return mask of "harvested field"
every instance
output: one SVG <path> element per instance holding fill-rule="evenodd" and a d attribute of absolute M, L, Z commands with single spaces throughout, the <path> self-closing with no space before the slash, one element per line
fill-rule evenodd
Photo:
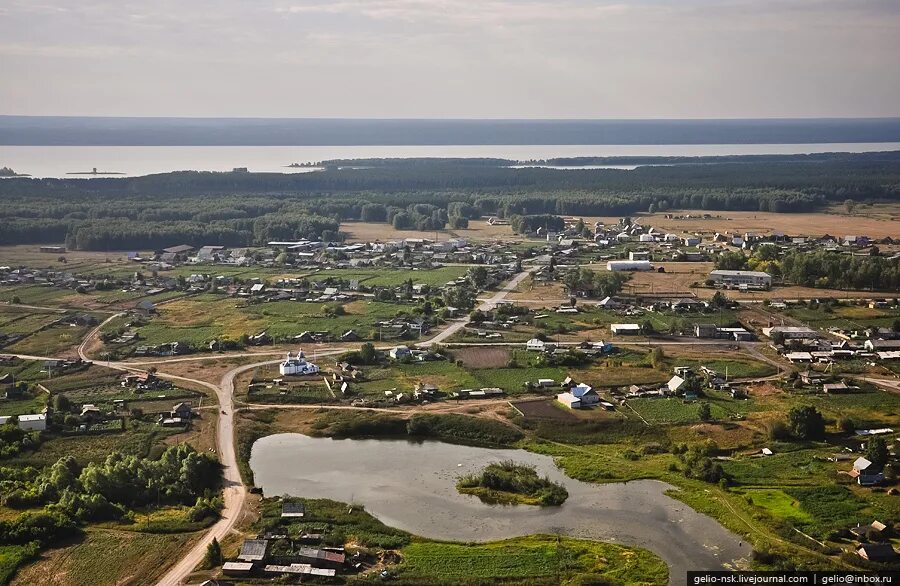
<path fill-rule="evenodd" d="M 506 366 L 512 354 L 508 348 L 471 347 L 465 349 L 453 351 L 456 359 L 462 361 L 464 367 L 476 369 L 479 368 L 501 368 Z"/>
<path fill-rule="evenodd" d="M 819 236 L 826 234 L 842 236 L 849 233 L 866 235 L 873 238 L 896 237 L 900 232 L 900 205 L 881 204 L 872 206 L 860 206 L 853 215 L 848 215 L 841 206 L 817 213 L 783 213 L 739 211 L 671 210 L 664 213 L 638 215 L 639 222 L 652 225 L 656 229 L 677 234 L 687 233 L 744 232 L 755 232 L 767 234 L 777 230 L 794 235 Z M 607 223 L 617 222 L 619 218 L 613 217 L 590 218 L 584 217 L 585 222 L 601 221 Z M 695 216 L 688 219 L 666 219 L 665 214 Z M 710 218 L 703 219 L 703 214 L 709 214 Z"/>
<path fill-rule="evenodd" d="M 347 233 L 349 242 L 364 241 L 388 240 L 410 238 L 417 238 L 434 240 L 436 236 L 435 231 L 401 230 L 396 230 L 390 225 L 385 223 L 345 222 L 340 225 L 340 231 Z M 510 225 L 494 226 L 487 224 L 486 219 L 470 220 L 469 228 L 465 229 L 445 230 L 437 233 L 437 239 L 444 240 L 457 237 L 469 240 L 489 240 L 502 238 L 504 241 L 523 240 L 523 238 L 513 233 Z"/>
<path fill-rule="evenodd" d="M 537 400 L 523 401 L 512 403 L 514 407 L 520 411 L 526 419 L 547 420 L 566 422 L 576 421 L 578 418 L 572 411 L 561 406 L 557 406 L 554 400 L 541 399 Z"/>

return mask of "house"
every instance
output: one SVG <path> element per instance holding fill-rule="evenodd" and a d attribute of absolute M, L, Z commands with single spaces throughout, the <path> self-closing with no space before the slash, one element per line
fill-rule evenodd
<path fill-rule="evenodd" d="M 806 385 L 816 385 L 823 384 L 825 380 L 827 380 L 827 375 L 814 371 L 806 370 L 799 373 L 799 377 L 802 383 Z"/>
<path fill-rule="evenodd" d="M 733 286 L 744 285 L 758 287 L 770 287 L 772 282 L 772 277 L 767 273 L 759 271 L 723 270 L 715 270 L 709 273 L 709 277 L 714 283 L 729 286 Z"/>
<path fill-rule="evenodd" d="M 854 461 L 853 468 L 850 473 L 850 476 L 856 478 L 858 483 L 863 486 L 871 486 L 879 484 L 884 481 L 884 474 L 870 461 L 863 457 L 859 457 Z"/>
<path fill-rule="evenodd" d="M 411 356 L 412 352 L 408 347 L 404 346 L 400 346 L 393 348 L 389 351 L 389 355 L 391 359 L 400 360 Z"/>
<path fill-rule="evenodd" d="M 557 394 L 557 402 L 558 402 L 571 409 L 577 409 L 581 408 L 581 400 L 569 392 Z"/>
<path fill-rule="evenodd" d="M 589 385 L 583 383 L 579 383 L 570 389 L 569 393 L 579 400 L 582 407 L 599 404 L 600 398 L 596 391 Z"/>
<path fill-rule="evenodd" d="M 613 334 L 628 335 L 636 335 L 640 333 L 641 329 L 640 325 L 636 324 L 611 324 L 610 329 Z"/>
<path fill-rule="evenodd" d="M 687 381 L 679 376 L 675 375 L 667 383 L 667 387 L 671 393 L 677 393 Z"/>
<path fill-rule="evenodd" d="M 856 526 L 849 529 L 850 532 L 856 539 L 865 538 L 870 531 L 881 535 L 883 531 L 888 527 L 879 521 L 875 520 L 869 525 L 864 526 L 859 524 Z"/>
<path fill-rule="evenodd" d="M 860 545 L 856 553 L 862 558 L 868 561 L 875 562 L 890 562 L 896 560 L 897 554 L 890 543 L 866 543 Z"/>
<path fill-rule="evenodd" d="M 526 350 L 531 351 L 545 351 L 545 342 L 541 340 L 536 338 L 531 338 L 526 344 Z"/>
<path fill-rule="evenodd" d="M 865 341 L 864 346 L 867 351 L 874 352 L 879 352 L 900 351 L 900 340 L 871 339 Z"/>
<path fill-rule="evenodd" d="M 192 416 L 192 409 L 189 404 L 184 402 L 180 402 L 173 407 L 170 414 L 172 418 L 176 418 L 184 420 L 189 420 Z"/>
<path fill-rule="evenodd" d="M 157 313 L 156 305 L 148 300 L 144 300 L 136 303 L 135 309 L 141 316 L 148 317 Z"/>
<path fill-rule="evenodd" d="M 282 509 L 281 518 L 303 518 L 305 514 L 305 507 L 304 503 L 287 501 L 282 502 Z"/>
<path fill-rule="evenodd" d="M 238 558 L 239 559 L 245 562 L 263 561 L 266 557 L 268 553 L 269 543 L 268 539 L 248 539 L 243 542 Z"/>
<path fill-rule="evenodd" d="M 285 361 L 279 365 L 279 371 L 282 376 L 292 375 L 299 376 L 318 374 L 319 370 L 318 366 L 306 360 L 303 351 L 299 350 L 296 355 L 288 351 Z"/>
<path fill-rule="evenodd" d="M 341 341 L 345 342 L 349 342 L 356 341 L 360 340 L 360 336 L 354 331 L 356 330 L 351 329 L 344 333 L 340 337 Z"/>

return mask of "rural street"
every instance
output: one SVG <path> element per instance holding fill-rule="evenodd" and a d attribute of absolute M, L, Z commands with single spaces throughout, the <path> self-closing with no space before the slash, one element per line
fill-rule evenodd
<path fill-rule="evenodd" d="M 483 302 L 478 308 L 480 311 L 489 311 L 495 308 L 512 291 L 532 272 L 529 269 L 518 274 L 514 277 L 491 297 Z M 447 328 L 440 332 L 429 340 L 418 344 L 418 346 L 427 347 L 437 344 L 441 344 L 463 328 L 470 322 L 468 316 L 450 324 Z"/>

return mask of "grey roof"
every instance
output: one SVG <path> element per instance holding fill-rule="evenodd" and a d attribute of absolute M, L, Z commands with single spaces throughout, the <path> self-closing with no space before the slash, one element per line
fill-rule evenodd
<path fill-rule="evenodd" d="M 268 540 L 264 539 L 248 539 L 243 542 L 238 558 L 247 561 L 261 561 L 265 558 L 268 548 Z"/>

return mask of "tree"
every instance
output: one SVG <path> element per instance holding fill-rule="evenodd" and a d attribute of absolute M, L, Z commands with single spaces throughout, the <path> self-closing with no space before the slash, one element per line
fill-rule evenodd
<path fill-rule="evenodd" d="M 488 272 L 485 266 L 477 266 L 469 270 L 469 279 L 475 288 L 482 289 L 487 285 L 488 279 Z"/>
<path fill-rule="evenodd" d="M 714 308 L 719 309 L 725 308 L 729 306 L 730 302 L 725 294 L 720 291 L 716 291 L 710 301 L 710 305 Z"/>
<path fill-rule="evenodd" d="M 698 416 L 701 421 L 709 421 L 711 418 L 711 410 L 710 406 L 708 402 L 703 402 L 699 405 L 698 412 Z"/>
<path fill-rule="evenodd" d="M 220 545 L 215 536 L 212 541 L 208 544 L 203 563 L 205 568 L 213 568 L 223 564 L 223 557 Z"/>
<path fill-rule="evenodd" d="M 821 413 L 814 406 L 798 406 L 791 409 L 788 414 L 788 426 L 793 436 L 798 439 L 803 440 L 819 440 L 823 438 L 825 433 L 825 422 Z"/>
<path fill-rule="evenodd" d="M 875 436 L 869 439 L 866 448 L 866 458 L 880 469 L 884 467 L 888 460 L 889 456 L 887 445 L 884 438 Z"/>
<path fill-rule="evenodd" d="M 658 368 L 662 365 L 665 358 L 664 352 L 662 348 L 656 345 L 650 353 L 650 363 L 653 368 Z"/>
<path fill-rule="evenodd" d="M 853 214 L 857 206 L 857 202 L 851 199 L 844 200 L 844 206 L 848 214 Z"/>
<path fill-rule="evenodd" d="M 377 362 L 377 353 L 375 348 L 373 344 L 369 342 L 361 344 L 359 355 L 361 360 L 363 364 L 373 364 Z"/>

